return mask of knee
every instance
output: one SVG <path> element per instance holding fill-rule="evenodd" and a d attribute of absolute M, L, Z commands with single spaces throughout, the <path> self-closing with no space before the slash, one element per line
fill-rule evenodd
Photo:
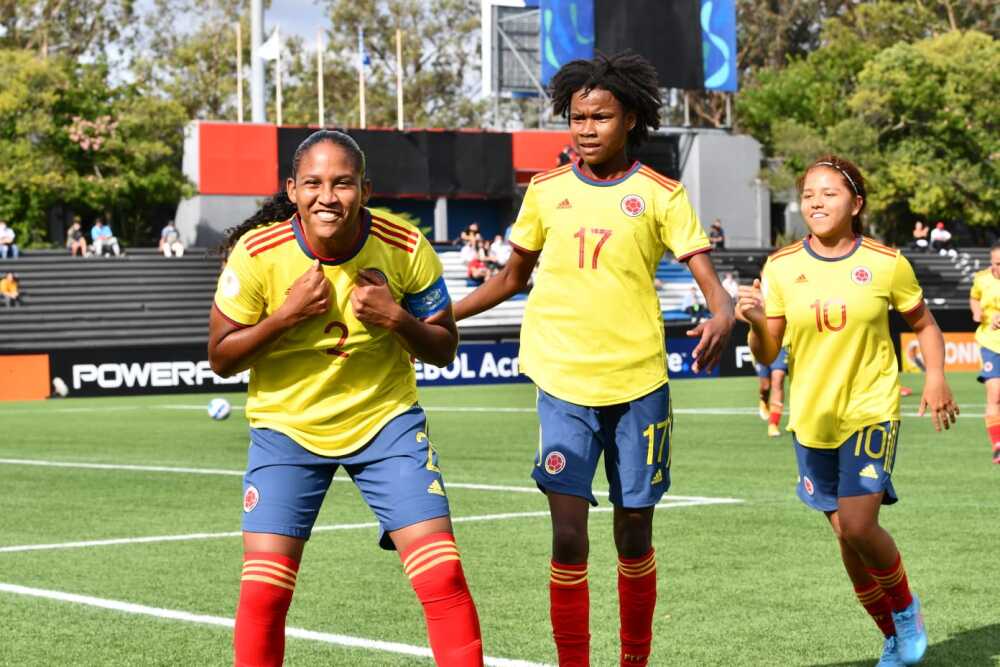
<path fill-rule="evenodd" d="M 631 518 L 616 523 L 614 528 L 616 544 L 620 555 L 627 558 L 633 558 L 645 555 L 650 549 L 652 545 L 652 525 L 642 517 L 629 517 Z"/>
<path fill-rule="evenodd" d="M 835 532 L 840 540 L 851 546 L 866 544 L 869 540 L 876 525 L 875 523 L 867 519 L 857 519 L 841 517 L 839 524 L 839 532 L 835 527 Z"/>
<path fill-rule="evenodd" d="M 586 560 L 588 556 L 589 546 L 586 526 L 580 526 L 566 523 L 553 526 L 553 555 L 556 560 L 562 562 L 578 562 Z"/>

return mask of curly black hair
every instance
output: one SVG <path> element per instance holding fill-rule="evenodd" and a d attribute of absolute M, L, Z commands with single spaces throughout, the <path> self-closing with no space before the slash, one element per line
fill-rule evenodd
<path fill-rule="evenodd" d="M 241 237 L 254 228 L 278 221 L 286 220 L 296 213 L 296 206 L 288 197 L 286 191 L 282 189 L 266 200 L 258 211 L 238 225 L 225 230 L 226 238 L 219 250 L 225 258 Z M 344 132 L 333 130 L 320 130 L 313 133 L 300 143 L 293 156 L 291 172 L 289 178 L 295 179 L 302 158 L 308 150 L 317 144 L 326 141 L 340 146 L 352 157 L 355 168 L 364 180 L 366 169 L 366 162 L 364 154 L 354 139 Z"/>
<path fill-rule="evenodd" d="M 553 110 L 556 115 L 568 118 L 573 94 L 581 89 L 588 92 L 596 88 L 607 90 L 621 103 L 625 111 L 636 114 L 636 124 L 628 135 L 628 146 L 633 149 L 645 142 L 651 130 L 660 128 L 659 111 L 662 105 L 657 70 L 645 58 L 631 51 L 625 51 L 610 57 L 600 54 L 591 60 L 575 60 L 566 64 L 555 74 L 550 83 L 550 92 Z"/>

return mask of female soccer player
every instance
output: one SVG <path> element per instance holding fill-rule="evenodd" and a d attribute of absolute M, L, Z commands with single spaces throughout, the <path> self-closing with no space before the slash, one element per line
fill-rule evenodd
<path fill-rule="evenodd" d="M 900 417 L 897 361 L 888 326 L 888 308 L 896 308 L 916 333 L 926 366 L 926 376 L 919 415 L 930 409 L 935 429 L 949 428 L 959 414 L 943 372 L 944 340 L 931 312 L 924 305 L 922 292 L 909 262 L 898 252 L 863 236 L 861 218 L 866 196 L 865 181 L 855 165 L 834 155 L 814 161 L 799 181 L 802 213 L 811 235 L 771 255 L 763 270 L 763 280 L 741 288 L 736 314 L 751 325 L 749 343 L 754 357 L 766 364 L 776 357 L 785 336 L 796 367 L 791 380 L 790 424 L 799 467 L 798 497 L 809 506 L 825 513 L 839 542 L 843 562 L 859 600 L 886 636 L 879 666 L 912 665 L 921 660 L 928 644 L 918 597 L 911 594 L 899 552 L 891 536 L 878 524 L 879 508 L 897 502 L 892 480 Z"/>
<path fill-rule="evenodd" d="M 1000 464 L 1000 242 L 992 246 L 990 254 L 990 268 L 979 271 L 975 275 L 969 301 L 974 321 L 979 323 L 975 337 L 981 348 L 982 371 L 978 378 L 986 386 L 986 402 L 985 419 L 988 436 L 992 445 L 992 459 L 994 464 Z"/>
<path fill-rule="evenodd" d="M 701 339 L 694 351 L 696 370 L 710 371 L 717 362 L 733 323 L 731 298 L 722 287 L 706 253 L 711 247 L 682 185 L 627 157 L 630 149 L 640 144 L 657 125 L 660 103 L 656 69 L 640 57 L 629 53 L 568 63 L 552 79 L 553 110 L 568 119 L 572 142 L 581 159 L 532 178 L 509 240 L 516 250 L 503 270 L 455 306 L 457 320 L 485 311 L 524 289 L 537 263 L 540 268 L 527 303 L 521 331 L 520 366 L 537 385 L 541 437 L 532 477 L 547 496 L 552 518 L 553 537 L 550 585 L 551 619 L 560 665 L 577 667 L 589 665 L 588 510 L 596 502 L 591 485 L 602 451 L 614 510 L 614 538 L 618 553 L 622 665 L 639 666 L 648 664 L 656 593 L 656 566 L 652 541 L 653 508 L 669 487 L 672 419 L 667 381 L 664 325 L 654 285 L 655 269 L 666 248 L 688 265 L 715 315 L 688 332 Z"/>
<path fill-rule="evenodd" d="M 298 146 L 285 190 L 244 223 L 229 232 L 229 258 L 220 279 L 210 319 L 209 357 L 214 371 L 224 377 L 249 368 L 251 376 L 246 412 L 252 430 L 248 466 L 244 479 L 243 516 L 244 563 L 235 631 L 235 661 L 238 666 L 279 665 L 283 660 L 285 618 L 292 597 L 303 549 L 335 471 L 342 465 L 382 524 L 381 547 L 398 549 L 405 571 L 424 608 L 431 648 L 439 665 L 459 667 L 483 665 L 480 630 L 452 532 L 445 489 L 422 409 L 418 405 L 410 354 L 440 367 L 454 359 L 458 339 L 440 263 L 434 251 L 414 227 L 394 216 L 374 214 L 364 207 L 371 192 L 362 151 L 347 134 L 318 130 Z"/>

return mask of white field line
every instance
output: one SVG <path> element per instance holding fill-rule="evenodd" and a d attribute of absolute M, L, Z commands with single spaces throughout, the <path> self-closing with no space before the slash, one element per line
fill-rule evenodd
<path fill-rule="evenodd" d="M 233 629 L 234 619 L 147 606 L 120 601 L 3 583 L 0 583 L 0 592 L 72 603 L 127 613 Z M 309 640 L 353 648 L 358 648 L 432 659 L 431 650 L 425 647 L 308 630 L 289 626 L 285 631 L 286 637 Z M 541 663 L 486 656 L 485 664 L 494 667 L 550 667 Z"/>
<path fill-rule="evenodd" d="M 241 476 L 245 473 L 240 470 L 205 468 L 158 466 L 57 461 L 26 459 L 16 459 L 0 458 L 0 465 L 17 465 L 101 470 L 122 470 L 126 471 L 235 476 Z M 538 487 L 531 486 L 496 485 L 446 481 L 447 488 L 518 493 L 538 493 Z M 670 496 L 670 499 L 706 501 L 723 500 L 736 501 L 732 499 L 696 496 Z M 607 497 L 609 492 L 597 490 L 592 493 L 599 497 Z M 334 477 L 335 482 L 351 482 L 350 478 Z"/>
<path fill-rule="evenodd" d="M 53 550 L 150 543 L 188 541 L 239 537 L 243 534 L 239 530 L 213 533 L 202 533 L 79 541 L 60 543 L 20 545 L 0 547 L 0 553 L 12 553 L 34 551 Z M 517 512 L 452 517 L 452 523 L 469 523 L 545 517 L 549 516 L 549 510 Z M 717 498 L 683 497 L 678 496 L 676 502 L 662 502 L 655 507 L 662 509 L 706 505 L 734 504 L 744 502 L 734 498 Z M 375 522 L 359 522 L 361 523 L 338 524 L 315 526 L 313 532 L 321 532 L 377 528 L 379 524 Z M 592 513 L 605 513 L 613 511 L 613 507 L 599 507 L 590 509 Z"/>
<path fill-rule="evenodd" d="M 159 405 L 127 406 L 100 406 L 69 408 L 49 407 L 36 410 L 27 410 L 23 409 L 9 410 L 0 409 L 0 415 L 31 414 L 120 412 L 153 409 L 191 411 L 205 411 L 207 406 L 199 404 L 163 404 Z M 531 407 L 451 406 L 422 406 L 426 412 L 458 413 L 494 413 L 498 414 L 513 413 L 535 413 L 535 408 Z M 742 416 L 758 415 L 758 408 L 752 407 L 720 408 L 674 408 L 673 413 L 681 415 Z M 984 412 L 961 413 L 960 418 L 984 418 Z M 906 417 L 919 417 L 914 411 L 901 413 Z M 965 404 L 964 408 L 984 407 L 984 404 Z M 242 410 L 244 405 L 232 405 L 232 410 Z"/>

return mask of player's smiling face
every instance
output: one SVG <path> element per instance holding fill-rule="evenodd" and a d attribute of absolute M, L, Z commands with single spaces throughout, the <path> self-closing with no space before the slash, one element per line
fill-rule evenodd
<path fill-rule="evenodd" d="M 572 139 L 577 152 L 588 165 L 601 165 L 617 157 L 625 151 L 629 131 L 636 125 L 636 115 L 626 111 L 618 100 L 610 91 L 598 87 L 589 91 L 582 89 L 575 92 L 571 99 L 569 118 L 569 125 Z"/>
<path fill-rule="evenodd" d="M 855 194 L 844 181 L 844 177 L 838 171 L 825 167 L 818 167 L 809 171 L 804 181 L 800 201 L 802 215 L 811 233 L 820 238 L 830 238 L 851 234 L 852 217 L 860 211 L 864 200 Z"/>
<path fill-rule="evenodd" d="M 302 156 L 294 179 L 288 179 L 286 188 L 289 199 L 295 204 L 306 233 L 314 240 L 327 245 L 339 246 L 353 242 L 357 235 L 360 208 L 366 203 L 370 195 L 371 185 L 359 171 L 351 154 L 341 146 L 330 141 L 321 141 L 313 146 Z"/>

